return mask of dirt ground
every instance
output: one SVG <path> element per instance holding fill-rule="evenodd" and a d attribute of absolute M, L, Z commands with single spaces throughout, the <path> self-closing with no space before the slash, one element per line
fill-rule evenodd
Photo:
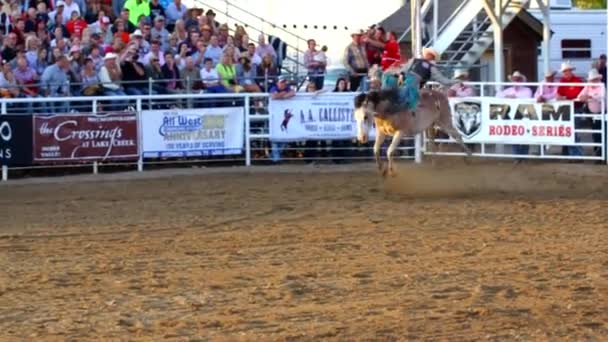
<path fill-rule="evenodd" d="M 449 163 L 419 166 L 402 163 L 397 177 L 383 182 L 371 165 L 258 167 L 249 171 L 241 168 L 181 170 L 17 180 L 0 185 L 0 341 L 73 340 L 280 341 L 325 339 L 345 341 L 362 340 L 605 340 L 608 335 L 608 170 L 607 166 L 571 164 L 520 165 L 489 163 L 466 165 Z"/>

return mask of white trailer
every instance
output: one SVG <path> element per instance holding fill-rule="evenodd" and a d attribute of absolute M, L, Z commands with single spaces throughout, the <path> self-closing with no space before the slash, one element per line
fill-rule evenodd
<path fill-rule="evenodd" d="M 576 67 L 575 74 L 581 77 L 585 77 L 593 62 L 602 54 L 606 54 L 607 42 L 607 38 L 606 34 L 607 26 L 607 17 L 606 10 L 584 10 L 572 8 L 568 9 L 560 9 L 552 8 L 550 13 L 551 29 L 553 33 L 550 42 L 550 67 L 554 70 L 559 71 L 561 63 L 568 60 Z M 539 72 L 538 79 L 543 80 L 543 52 L 540 44 L 539 49 L 538 68 Z M 537 18 L 542 21 L 542 14 L 539 10 L 531 9 L 528 11 Z"/>

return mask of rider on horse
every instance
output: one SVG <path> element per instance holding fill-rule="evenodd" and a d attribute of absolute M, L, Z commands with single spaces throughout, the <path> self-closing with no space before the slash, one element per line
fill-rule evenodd
<path fill-rule="evenodd" d="M 439 58 L 438 52 L 432 48 L 423 48 L 422 53 L 422 58 L 413 58 L 399 71 L 391 70 L 387 70 L 383 76 L 382 85 L 382 89 L 398 89 L 399 97 L 398 103 L 394 103 L 388 114 L 394 114 L 404 109 L 408 109 L 415 111 L 419 98 L 419 90 L 430 80 L 434 80 L 445 86 L 450 86 L 461 81 L 454 81 L 447 78 L 440 72 L 435 63 Z M 400 73 L 404 75 L 404 84 L 400 86 L 397 80 Z"/>

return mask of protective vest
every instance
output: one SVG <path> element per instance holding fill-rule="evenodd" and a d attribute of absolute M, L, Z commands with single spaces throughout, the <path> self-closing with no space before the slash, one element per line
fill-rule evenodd
<path fill-rule="evenodd" d="M 420 59 L 416 58 L 412 63 L 411 68 L 410 66 L 410 71 L 418 75 L 421 79 L 421 80 L 420 84 L 423 85 L 430 80 L 431 76 L 431 72 L 432 64 L 424 59 Z"/>

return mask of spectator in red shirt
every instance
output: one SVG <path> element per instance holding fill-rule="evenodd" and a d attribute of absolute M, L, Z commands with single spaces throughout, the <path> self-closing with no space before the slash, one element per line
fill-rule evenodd
<path fill-rule="evenodd" d="M 12 32 L 16 34 L 17 36 L 17 46 L 25 46 L 25 33 L 24 35 L 25 27 L 25 22 L 23 18 L 20 17 L 16 19 L 16 22 L 12 30 Z"/>
<path fill-rule="evenodd" d="M 385 45 L 384 50 L 382 55 L 381 66 L 383 71 L 386 71 L 389 67 L 394 66 L 399 64 L 401 60 L 399 43 L 397 41 L 397 37 L 396 33 L 392 31 L 388 33 L 388 40 Z"/>
<path fill-rule="evenodd" d="M 582 79 L 574 75 L 573 71 L 576 68 L 567 61 L 561 64 L 561 71 L 563 76 L 559 81 L 559 83 L 583 83 Z M 579 94 L 582 90 L 584 86 L 560 86 L 558 89 L 558 100 L 576 100 Z M 562 155 L 583 156 L 583 148 L 580 146 L 562 146 Z M 575 112 L 580 112 L 582 108 L 582 102 L 575 102 L 574 105 Z M 575 118 L 575 127 L 579 129 L 582 122 L 581 118 Z M 580 143 L 580 135 L 575 133 L 575 141 Z"/>
<path fill-rule="evenodd" d="M 563 77 L 559 81 L 559 83 L 583 83 L 582 79 L 574 75 L 573 71 L 576 68 L 567 61 L 561 64 L 561 70 Z M 576 86 L 560 86 L 558 89 L 558 99 L 572 100 L 576 99 L 583 88 L 582 86 L 578 87 Z"/>
<path fill-rule="evenodd" d="M 362 37 L 362 40 L 365 45 L 367 59 L 370 66 L 377 64 L 381 64 L 382 57 L 382 53 L 385 47 L 385 41 L 386 35 L 385 30 L 381 27 L 376 28 L 374 24 L 367 32 L 366 35 Z"/>
<path fill-rule="evenodd" d="M 73 11 L 71 15 L 71 19 L 67 22 L 66 27 L 71 36 L 75 36 L 81 38 L 83 30 L 88 26 L 87 22 L 82 18 L 79 12 L 75 11 Z"/>

